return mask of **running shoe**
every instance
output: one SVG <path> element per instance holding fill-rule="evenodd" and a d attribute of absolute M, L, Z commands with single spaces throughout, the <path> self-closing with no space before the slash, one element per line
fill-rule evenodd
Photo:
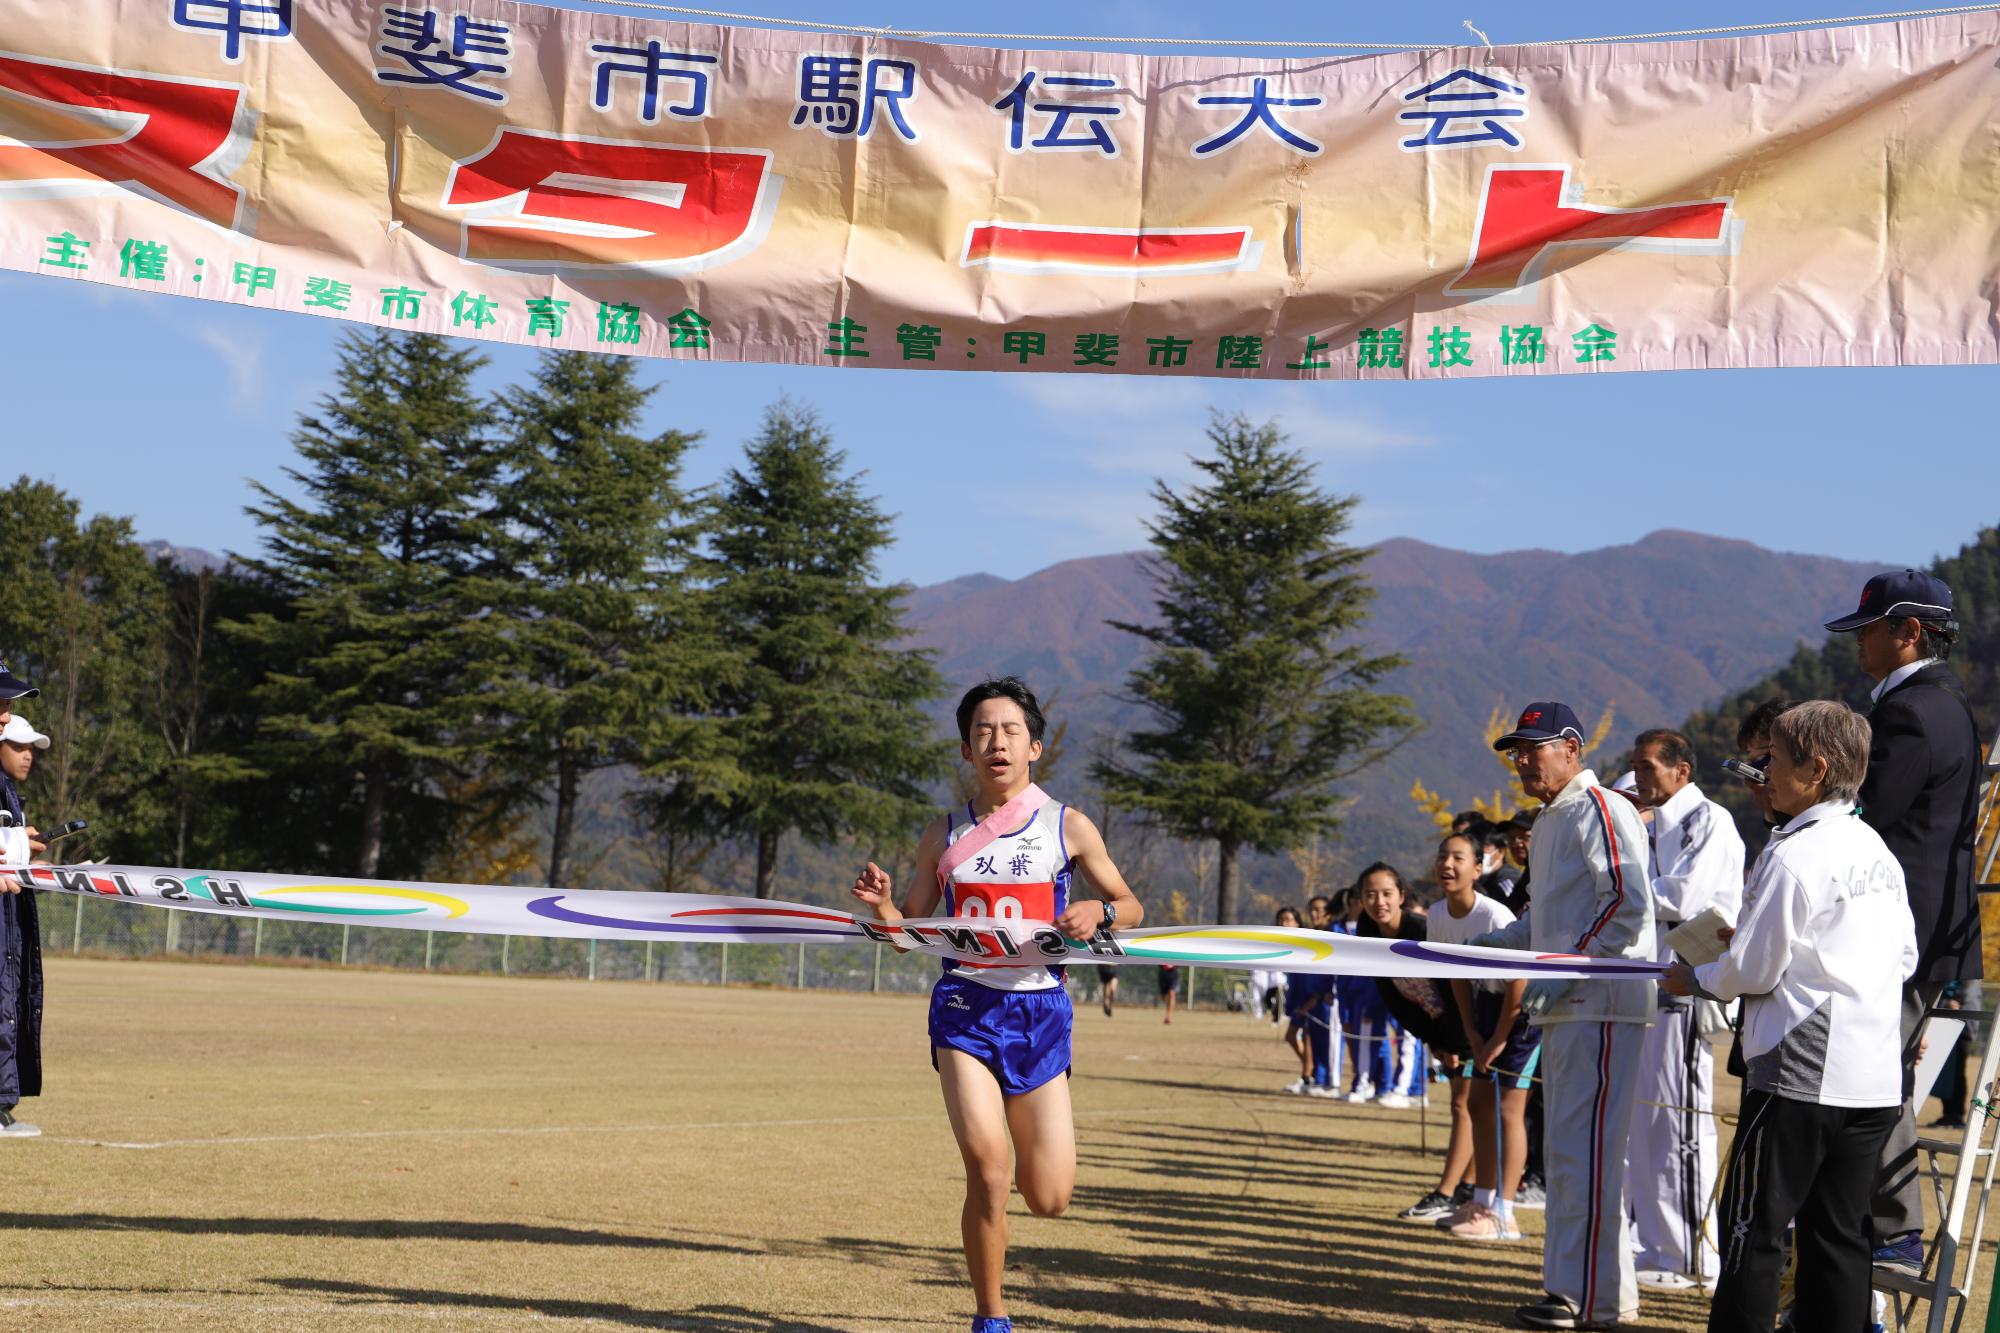
<path fill-rule="evenodd" d="M 1406 1095 L 1391 1091 L 1382 1094 L 1374 1099 L 1374 1104 L 1389 1109 L 1407 1109 L 1413 1105 L 1412 1100 Z"/>
<path fill-rule="evenodd" d="M 1472 1215 L 1465 1220 L 1449 1228 L 1449 1234 L 1460 1239 L 1485 1242 L 1519 1241 L 1523 1235 L 1518 1229 L 1503 1221 L 1496 1210 L 1475 1206 Z"/>
<path fill-rule="evenodd" d="M 0 1137 L 26 1139 L 40 1136 L 42 1132 L 38 1126 L 19 1120 L 13 1115 L 11 1107 L 0 1108 Z"/>
<path fill-rule="evenodd" d="M 1515 1209 L 1544 1210 L 1546 1203 L 1545 1189 L 1539 1181 L 1532 1181 L 1524 1179 L 1517 1192 L 1513 1202 Z"/>
<path fill-rule="evenodd" d="M 1909 1231 L 1898 1236 L 1873 1251 L 1872 1262 L 1874 1266 L 1911 1277 L 1921 1277 L 1924 1261 L 1923 1237 L 1920 1231 Z"/>
<path fill-rule="evenodd" d="M 1519 1307 L 1515 1311 L 1517 1320 L 1525 1327 L 1548 1329 L 1600 1330 L 1613 1329 L 1622 1320 L 1595 1320 L 1585 1318 L 1574 1304 L 1562 1297 L 1550 1293 L 1540 1302 Z"/>
<path fill-rule="evenodd" d="M 1454 1207 L 1450 1197 L 1438 1191 L 1428 1193 L 1414 1205 L 1398 1214 L 1399 1219 L 1413 1221 L 1433 1221 L 1452 1212 Z"/>
<path fill-rule="evenodd" d="M 1280 1090 L 1283 1094 L 1306 1095 L 1311 1092 L 1314 1086 L 1309 1079 L 1301 1077 L 1286 1085 Z"/>

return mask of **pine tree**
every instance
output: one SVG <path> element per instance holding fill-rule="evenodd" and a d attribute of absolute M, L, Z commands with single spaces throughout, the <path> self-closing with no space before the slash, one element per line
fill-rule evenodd
<path fill-rule="evenodd" d="M 82 817 L 93 825 L 87 849 L 98 856 L 140 846 L 142 831 L 165 812 L 155 781 L 165 761 L 164 747 L 150 724 L 150 682 L 158 670 L 157 629 L 165 614 L 165 595 L 158 574 L 131 532 L 130 521 L 98 515 L 83 521 L 78 502 L 51 484 L 23 477 L 0 493 L 0 624 L 8 628 L 5 656 L 15 673 L 42 691 L 16 709 L 52 738 L 52 747 L 39 755 L 23 800 L 40 826 Z M 60 856 L 76 857 L 84 843 L 61 843 Z"/>
<path fill-rule="evenodd" d="M 554 806 L 547 883 L 568 886 L 579 783 L 593 771 L 667 752 L 685 759 L 700 743 L 691 715 L 718 666 L 695 624 L 687 577 L 698 530 L 689 498 L 680 485 L 684 454 L 695 438 L 674 431 L 650 437 L 639 433 L 639 416 L 652 391 L 638 385 L 634 361 L 582 352 L 551 352 L 542 359 L 532 387 L 508 391 L 500 401 L 511 435 L 497 513 L 507 531 L 505 569 L 484 600 L 506 609 L 510 658 L 503 695 L 509 715 L 504 752 L 510 769 L 540 789 L 553 774 Z"/>
<path fill-rule="evenodd" d="M 819 841 L 904 836 L 926 809 L 925 786 L 945 774 L 950 748 L 927 737 L 931 726 L 920 706 L 943 689 L 928 653 L 897 648 L 905 586 L 876 585 L 876 556 L 890 538 L 889 520 L 843 469 L 845 459 L 811 413 L 780 404 L 768 412 L 762 432 L 746 449 L 746 468 L 730 471 L 714 503 L 712 550 L 705 563 L 710 600 L 733 667 L 718 699 L 723 747 L 733 771 L 719 800 L 694 792 L 669 793 L 655 808 L 684 828 L 702 826 L 755 843 L 755 893 L 772 896 L 780 837 L 793 831 Z M 675 764 L 655 768 L 659 776 L 673 777 Z"/>
<path fill-rule="evenodd" d="M 1149 712 L 1153 726 L 1125 736 L 1121 751 L 1093 768 L 1108 800 L 1139 811 L 1177 838 L 1216 842 L 1217 917 L 1228 924 L 1238 915 L 1238 860 L 1244 848 L 1284 853 L 1340 826 L 1334 783 L 1372 762 L 1413 723 L 1408 701 L 1373 688 L 1403 660 L 1342 641 L 1362 624 L 1372 592 L 1360 570 L 1368 552 L 1342 542 L 1356 500 L 1321 492 L 1305 457 L 1287 448 L 1277 425 L 1217 416 L 1207 430 L 1215 455 L 1195 462 L 1206 480 L 1181 493 L 1160 482 L 1153 492 L 1162 514 L 1148 526 L 1160 581 L 1158 626 L 1113 625 L 1147 640 L 1155 650 L 1128 678 L 1129 693 Z"/>
<path fill-rule="evenodd" d="M 499 458 L 490 434 L 494 412 L 474 393 L 473 376 L 486 359 L 439 336 L 357 330 L 342 339 L 336 389 L 302 419 L 292 439 L 302 463 L 286 473 L 304 495 L 296 501 L 260 483 L 250 513 L 264 528 L 264 559 L 247 562 L 288 601 L 283 611 L 257 613 L 228 627 L 237 640 L 272 664 L 255 693 L 274 763 L 337 771 L 358 797 L 352 869 L 363 877 L 380 873 L 388 824 L 414 807 L 437 804 L 436 777 L 479 744 L 488 706 L 479 685 L 499 649 L 497 621 L 467 599 L 469 577 L 489 561 L 493 535 L 487 501 Z M 404 864 L 421 865 L 430 849 L 405 848 Z"/>

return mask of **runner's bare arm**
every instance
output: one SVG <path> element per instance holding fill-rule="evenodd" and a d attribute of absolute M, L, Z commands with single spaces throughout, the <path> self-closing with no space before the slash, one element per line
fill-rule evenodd
<path fill-rule="evenodd" d="M 873 911 L 877 918 L 886 924 L 894 924 L 908 917 L 922 918 L 934 915 L 942 896 L 937 881 L 937 867 L 946 845 L 946 822 L 939 818 L 926 827 L 919 844 L 915 876 L 900 911 L 895 905 L 890 877 L 876 863 L 869 862 L 858 876 L 852 890 L 854 897 Z"/>
<path fill-rule="evenodd" d="M 1055 924 L 1071 939 L 1084 939 L 1095 933 L 1102 925 L 1104 904 L 1116 906 L 1116 928 L 1130 928 L 1141 924 L 1145 912 L 1109 856 L 1100 833 L 1087 817 L 1072 807 L 1063 811 L 1062 837 L 1076 867 L 1090 887 L 1100 896 L 1096 899 L 1075 899 Z"/>

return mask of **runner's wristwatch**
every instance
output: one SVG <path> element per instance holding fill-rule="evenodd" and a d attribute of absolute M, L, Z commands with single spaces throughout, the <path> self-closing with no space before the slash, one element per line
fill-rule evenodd
<path fill-rule="evenodd" d="M 1116 923 L 1116 909 L 1114 904 L 1108 901 L 1101 901 L 1104 914 L 1103 920 L 1100 926 L 1100 931 L 1107 931 Z"/>

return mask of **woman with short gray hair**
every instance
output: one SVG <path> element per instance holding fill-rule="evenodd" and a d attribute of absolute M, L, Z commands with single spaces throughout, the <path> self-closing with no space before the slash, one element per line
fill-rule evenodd
<path fill-rule="evenodd" d="M 1859 1329 L 1870 1324 L 1869 1200 L 1881 1146 L 1898 1116 L 1902 1097 L 1899 1030 L 1902 983 L 1916 967 L 1917 947 L 1901 869 L 1877 833 L 1854 815 L 1871 739 L 1868 721 L 1838 702 L 1812 702 L 1793 707 L 1773 720 L 1768 775 L 1774 813 L 1782 817 L 1744 892 L 1744 912 L 1723 957 L 1697 968 L 1676 962 L 1661 983 L 1672 994 L 1701 993 L 1724 1002 L 1745 998 L 1742 1040 L 1747 1066 L 1740 1123 L 1727 1170 L 1717 1221 L 1723 1263 L 1708 1328 L 1768 1333 L 1776 1320 L 1783 1229 L 1796 1218 L 1797 1274 L 1792 1324 L 1800 1329 Z"/>

